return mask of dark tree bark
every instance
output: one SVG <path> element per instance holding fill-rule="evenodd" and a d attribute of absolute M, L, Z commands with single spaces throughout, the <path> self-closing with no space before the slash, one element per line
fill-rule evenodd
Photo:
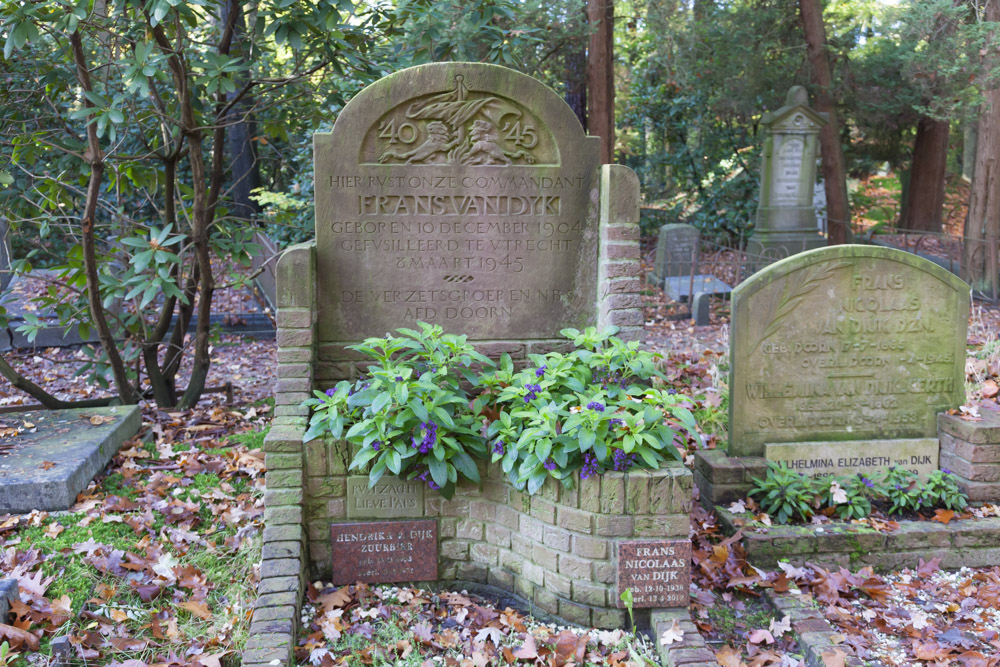
<path fill-rule="evenodd" d="M 943 212 L 950 122 L 923 117 L 919 120 L 905 196 L 902 207 L 899 226 L 903 229 L 933 232 L 940 232 Z"/>
<path fill-rule="evenodd" d="M 990 292 L 994 300 L 998 295 L 998 241 L 1000 233 L 1000 166 L 997 162 L 1000 155 L 1000 88 L 995 83 L 982 91 L 984 98 L 979 117 L 976 150 L 976 157 L 965 226 L 965 235 L 961 267 L 962 277 L 976 289 Z M 993 71 L 1000 63 L 997 28 L 995 24 L 984 49 L 985 71 Z M 1000 0 L 990 0 L 985 6 L 985 21 L 991 24 L 1000 23 Z"/>
<path fill-rule="evenodd" d="M 601 159 L 604 164 L 613 162 L 615 139 L 614 112 L 613 45 L 614 7 L 613 0 L 588 0 L 587 9 L 589 22 L 592 28 L 588 52 L 587 73 L 588 133 L 601 138 Z"/>
<path fill-rule="evenodd" d="M 567 56 L 567 74 L 565 99 L 576 115 L 586 132 L 588 125 L 587 120 L 587 55 L 585 49 L 575 50 Z"/>
<path fill-rule="evenodd" d="M 8 240 L 10 227 L 8 221 L 0 214 L 0 291 L 6 289 L 12 277 L 10 270 L 10 248 Z"/>
<path fill-rule="evenodd" d="M 253 98 L 246 94 L 234 105 L 225 116 L 225 121 L 228 126 L 226 135 L 230 166 L 231 184 L 232 216 L 247 220 L 254 220 L 259 212 L 259 207 L 250 194 L 261 185 L 260 171 L 253 138 L 256 134 L 256 128 L 251 112 L 254 105 Z M 230 55 L 239 57 L 245 61 L 249 55 L 245 51 L 245 22 L 240 4 L 235 2 L 226 2 L 222 5 L 220 18 L 223 25 L 231 22 L 233 27 L 233 37 Z M 236 81 L 237 90 L 242 89 L 246 82 L 245 77 Z M 227 101 L 234 99 L 236 93 L 227 94 Z"/>
<path fill-rule="evenodd" d="M 846 181 L 846 167 L 840 136 L 840 127 L 832 94 L 832 76 L 827 47 L 820 0 L 799 0 L 800 19 L 803 26 L 812 81 L 816 88 L 815 109 L 828 114 L 828 123 L 820 130 L 821 163 L 826 192 L 828 227 L 828 245 L 847 243 L 850 237 L 850 212 Z"/>

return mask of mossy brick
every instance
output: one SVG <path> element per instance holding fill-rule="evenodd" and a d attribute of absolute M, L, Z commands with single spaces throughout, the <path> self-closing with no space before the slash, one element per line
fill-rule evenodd
<path fill-rule="evenodd" d="M 424 516 L 429 517 L 436 517 L 441 516 L 441 509 L 443 500 L 441 497 L 434 495 L 426 495 L 424 503 Z"/>
<path fill-rule="evenodd" d="M 457 578 L 457 569 L 455 561 L 450 561 L 440 560 L 438 568 L 438 578 L 441 580 L 453 580 Z"/>
<path fill-rule="evenodd" d="M 298 524 L 283 524 L 281 525 L 265 525 L 263 532 L 263 539 L 264 543 L 293 541 L 300 542 L 304 540 L 304 531 L 302 526 Z"/>
<path fill-rule="evenodd" d="M 324 439 L 314 439 L 304 444 L 304 460 L 305 470 L 308 476 L 315 477 L 322 477 L 328 475 L 327 462 L 327 448 Z"/>
<path fill-rule="evenodd" d="M 589 580 L 591 577 L 591 561 L 583 558 L 568 554 L 560 554 L 558 572 L 573 579 L 582 580 Z"/>
<path fill-rule="evenodd" d="M 314 356 L 313 349 L 309 347 L 302 347 L 300 348 L 283 348 L 277 350 L 277 360 L 279 364 L 286 363 L 292 363 L 303 362 L 311 364 L 314 360 Z"/>
<path fill-rule="evenodd" d="M 306 533 L 309 539 L 309 542 L 314 544 L 323 541 L 329 541 L 331 538 L 328 519 L 320 519 L 315 521 L 311 521 L 308 526 Z"/>
<path fill-rule="evenodd" d="M 518 574 L 522 574 L 524 559 L 514 552 L 503 549 L 500 549 L 499 556 L 500 567 L 505 570 Z"/>
<path fill-rule="evenodd" d="M 467 519 L 459 519 L 456 528 L 456 535 L 458 538 L 474 540 L 484 540 L 484 522 Z"/>
<path fill-rule="evenodd" d="M 520 534 L 533 541 L 539 543 L 543 541 L 545 526 L 543 522 L 536 518 L 531 517 L 521 514 L 519 524 L 519 530 Z"/>
<path fill-rule="evenodd" d="M 544 611 L 551 614 L 558 614 L 559 606 L 559 598 L 553 593 L 538 585 L 534 590 L 533 601 L 535 605 Z"/>
<path fill-rule="evenodd" d="M 327 514 L 330 519 L 339 519 L 346 518 L 346 499 L 342 497 L 340 498 L 334 498 L 327 501 Z"/>
<path fill-rule="evenodd" d="M 688 514 L 690 511 L 693 498 L 693 475 L 682 463 L 671 469 L 673 479 L 670 512 Z"/>
<path fill-rule="evenodd" d="M 886 534 L 886 549 L 892 551 L 901 551 L 949 547 L 952 539 L 952 532 L 945 526 L 931 522 L 907 521 L 901 521 L 898 528 Z"/>
<path fill-rule="evenodd" d="M 592 564 L 592 580 L 597 583 L 608 584 L 615 584 L 617 571 L 614 563 L 610 561 L 597 561 Z"/>
<path fill-rule="evenodd" d="M 263 620 L 253 619 L 250 626 L 249 633 L 251 637 L 266 636 L 278 634 L 292 636 L 294 631 L 294 623 L 292 618 L 287 619 L 283 619 Z"/>
<path fill-rule="evenodd" d="M 453 538 L 457 536 L 457 527 L 459 519 L 452 517 L 438 519 L 438 531 L 439 538 Z"/>
<path fill-rule="evenodd" d="M 509 507 L 503 506 L 498 506 L 496 510 L 496 519 L 499 524 L 515 532 L 519 530 L 520 520 L 519 521 L 520 514 L 516 511 Z"/>
<path fill-rule="evenodd" d="M 329 571 L 332 560 L 332 549 L 328 537 L 326 542 L 322 543 L 318 542 L 314 542 L 309 545 L 309 558 L 311 563 L 313 563 L 314 571 Z"/>
<path fill-rule="evenodd" d="M 589 582 L 581 580 L 573 581 L 571 600 L 594 607 L 600 607 L 606 605 L 607 590 L 605 586 L 593 584 Z"/>
<path fill-rule="evenodd" d="M 1000 503 L 1000 483 L 984 482 L 974 482 L 956 476 L 958 485 L 968 497 L 971 503 Z"/>
<path fill-rule="evenodd" d="M 952 544 L 957 548 L 976 548 L 1000 546 L 1000 518 L 993 518 L 958 521 L 948 524 L 947 529 L 952 535 Z"/>
<path fill-rule="evenodd" d="M 535 588 L 533 583 L 523 576 L 515 576 L 514 592 L 527 600 L 531 600 L 533 596 L 533 592 Z"/>
<path fill-rule="evenodd" d="M 296 505 L 303 503 L 304 493 L 301 488 L 299 489 L 267 489 L 264 494 L 264 502 L 265 506 Z"/>
<path fill-rule="evenodd" d="M 455 563 L 456 569 L 456 578 L 464 581 L 468 581 L 476 583 L 486 583 L 488 576 L 488 568 L 485 564 L 469 561 L 459 561 Z"/>
<path fill-rule="evenodd" d="M 441 507 L 441 516 L 448 516 L 457 517 L 461 519 L 469 517 L 469 499 L 454 498 L 450 500 L 442 500 Z"/>
<path fill-rule="evenodd" d="M 605 514 L 622 514 L 625 510 L 625 485 L 624 474 L 620 473 L 607 473 L 602 476 L 601 482 L 600 503 L 600 511 Z"/>
<path fill-rule="evenodd" d="M 285 541 L 281 542 L 265 542 L 262 547 L 261 557 L 263 561 L 275 559 L 300 559 L 302 552 L 302 546 L 300 541 Z"/>
<path fill-rule="evenodd" d="M 524 514 L 529 514 L 531 505 L 531 496 L 526 493 L 510 489 L 508 495 L 508 505 L 513 509 Z"/>
<path fill-rule="evenodd" d="M 308 397 L 308 393 L 287 391 L 288 392 L 275 392 L 274 394 L 275 406 L 282 406 L 297 405 L 303 402 Z"/>
<path fill-rule="evenodd" d="M 487 542 L 496 546 L 505 548 L 509 548 L 511 544 L 511 531 L 506 527 L 488 523 L 485 529 L 485 537 Z"/>
<path fill-rule="evenodd" d="M 491 568 L 488 572 L 487 582 L 491 585 L 506 590 L 513 590 L 514 586 L 514 575 L 510 572 L 497 568 Z"/>
<path fill-rule="evenodd" d="M 564 487 L 560 489 L 560 495 L 558 504 L 560 508 L 570 508 L 574 509 L 578 508 L 579 500 L 579 480 L 577 476 L 574 480 L 572 488 L 566 488 Z"/>
<path fill-rule="evenodd" d="M 597 475 L 580 481 L 579 500 L 579 509 L 590 512 L 601 512 L 601 476 Z"/>
<path fill-rule="evenodd" d="M 447 558 L 455 560 L 468 560 L 469 546 L 468 542 L 456 540 L 451 540 L 446 540 L 441 542 L 439 548 L 439 554 L 441 558 Z"/>
<path fill-rule="evenodd" d="M 556 524 L 561 527 L 575 532 L 588 533 L 592 533 L 592 513 L 567 507 L 559 506 L 557 509 L 557 517 Z"/>
<path fill-rule="evenodd" d="M 975 568 L 988 568 L 995 567 L 1000 560 L 1000 547 L 989 548 L 977 548 L 954 549 L 946 551 L 941 562 L 941 568 L 951 570 L 964 567 Z"/>
<path fill-rule="evenodd" d="M 664 647 L 664 651 L 668 656 L 667 660 L 664 664 L 673 667 L 714 667 L 718 664 L 714 653 L 710 650 L 706 648 L 670 648 Z"/>
<path fill-rule="evenodd" d="M 258 634 L 252 634 L 247 641 L 246 646 L 246 650 L 265 649 L 280 649 L 283 647 L 291 646 L 293 639 L 291 632 L 278 631 Z"/>
<path fill-rule="evenodd" d="M 626 613 L 624 610 L 612 609 L 594 609 L 592 612 L 592 623 L 594 627 L 602 629 L 618 629 L 626 627 Z"/>
<path fill-rule="evenodd" d="M 568 577 L 552 571 L 546 571 L 544 584 L 546 588 L 552 591 L 556 594 L 567 599 L 571 597 L 572 589 L 572 580 Z"/>
<path fill-rule="evenodd" d="M 650 479 L 649 475 L 642 473 L 637 474 L 626 475 L 625 479 L 626 495 L 625 512 L 634 515 L 640 515 L 650 513 Z"/>
<path fill-rule="evenodd" d="M 308 328 L 312 326 L 314 321 L 314 310 L 307 308 L 279 308 L 276 317 L 277 326 L 280 328 Z"/>
<path fill-rule="evenodd" d="M 276 333 L 276 343 L 279 348 L 286 347 L 304 347 L 311 346 L 315 340 L 315 335 L 311 329 L 279 329 Z"/>
<path fill-rule="evenodd" d="M 639 537 L 666 537 L 687 536 L 689 531 L 690 519 L 687 514 L 666 514 L 662 515 L 651 515 L 634 517 L 634 536 Z"/>
<path fill-rule="evenodd" d="M 329 519 L 328 500 L 321 498 L 316 498 L 308 501 L 305 505 L 307 520 L 312 521 L 318 519 Z"/>
<path fill-rule="evenodd" d="M 609 553 L 609 547 L 607 539 L 574 535 L 573 542 L 572 553 L 585 558 L 598 559 L 604 559 L 608 557 Z"/>
<path fill-rule="evenodd" d="M 533 562 L 550 571 L 557 571 L 558 567 L 558 560 L 559 552 L 552 549 L 541 544 L 536 544 L 532 546 L 531 559 Z"/>
<path fill-rule="evenodd" d="M 560 551 L 570 551 L 572 538 L 572 534 L 563 528 L 549 526 L 545 528 L 544 541 L 545 545 L 553 549 Z"/>
<path fill-rule="evenodd" d="M 874 531 L 863 531 L 850 528 L 840 529 L 836 527 L 825 527 L 822 533 L 814 532 L 816 549 L 819 552 L 863 552 L 883 550 L 886 545 L 887 538 L 885 533 Z M 774 546 L 780 549 L 787 539 L 798 539 L 802 536 L 784 537 L 772 532 Z M 791 553 L 804 553 L 799 551 L 791 551 Z"/>
<path fill-rule="evenodd" d="M 798 555 L 817 553 L 817 538 L 815 534 L 809 533 L 796 534 L 796 533 L 782 535 L 775 533 L 772 529 L 771 538 L 771 542 L 775 548 L 788 554 L 793 554 Z M 881 535 L 883 541 L 885 536 L 878 533 L 872 533 L 876 542 Z"/>
<path fill-rule="evenodd" d="M 830 633 L 834 632 L 833 627 L 823 618 L 812 617 L 790 622 L 793 629 L 796 634 L 811 633 Z"/>
<path fill-rule="evenodd" d="M 301 469 L 303 465 L 303 459 L 301 454 L 295 453 L 265 453 L 265 465 L 268 471 L 276 470 L 295 469 Z"/>
<path fill-rule="evenodd" d="M 282 576 L 262 578 L 258 586 L 258 594 L 263 595 L 275 593 L 290 592 L 295 592 L 299 591 L 300 585 L 299 575 L 290 576 Z"/>
<path fill-rule="evenodd" d="M 694 469 L 702 474 L 711 484 L 738 484 L 743 482 L 743 467 L 737 459 L 728 456 L 725 450 L 713 449 L 696 451 L 694 455 Z"/>
<path fill-rule="evenodd" d="M 243 650 L 240 663 L 246 667 L 251 667 L 254 665 L 280 665 L 283 667 L 289 664 L 290 654 L 290 648 L 255 648 Z"/>
<path fill-rule="evenodd" d="M 279 507 L 266 507 L 264 513 L 264 519 L 265 525 L 288 524 L 301 524 L 303 515 L 301 506 L 281 506 Z"/>
<path fill-rule="evenodd" d="M 304 397 L 308 396 L 312 389 L 312 382 L 311 378 L 305 375 L 292 375 L 289 370 L 300 365 L 285 365 L 279 368 L 284 372 L 283 376 L 278 379 L 275 385 L 275 393 L 299 393 Z"/>
<path fill-rule="evenodd" d="M 470 557 L 475 562 L 485 564 L 494 567 L 498 564 L 499 552 L 498 548 L 494 546 L 482 543 L 477 543 L 470 546 Z"/>
<path fill-rule="evenodd" d="M 526 537 L 520 534 L 512 534 L 511 539 L 511 548 L 514 553 L 524 558 L 530 558 L 533 546 L 533 542 Z"/>
<path fill-rule="evenodd" d="M 560 598 L 558 616 L 569 622 L 588 628 L 591 624 L 591 611 L 590 607 L 576 603 Z"/>
<path fill-rule="evenodd" d="M 299 600 L 299 590 L 288 590 L 275 593 L 262 593 L 258 588 L 258 596 L 254 603 L 254 610 L 270 607 L 279 607 L 290 606 L 297 607 Z"/>
<path fill-rule="evenodd" d="M 507 503 L 509 490 L 503 483 L 488 481 L 483 484 L 483 497 L 491 501 L 499 503 Z"/>
<path fill-rule="evenodd" d="M 482 500 L 474 500 L 470 502 L 470 518 L 487 521 L 494 521 L 496 517 L 496 506 L 494 503 Z"/>
<path fill-rule="evenodd" d="M 288 619 L 293 620 L 297 617 L 295 605 L 286 605 L 284 606 L 265 607 L 254 609 L 252 616 L 252 622 L 262 621 L 283 620 Z"/>
<path fill-rule="evenodd" d="M 265 453 L 291 453 L 300 452 L 302 447 L 301 437 L 304 431 L 301 427 L 293 426 L 283 426 L 273 427 L 264 440 L 263 446 Z"/>
<path fill-rule="evenodd" d="M 533 499 L 541 498 L 553 503 L 557 502 L 559 498 L 560 483 L 555 479 L 550 477 L 545 480 L 542 486 L 534 496 Z"/>
<path fill-rule="evenodd" d="M 597 535 L 609 537 L 627 537 L 632 536 L 634 527 L 634 518 L 626 515 L 611 515 L 599 514 L 595 516 L 595 531 Z"/>
<path fill-rule="evenodd" d="M 550 501 L 536 497 L 532 499 L 531 506 L 531 515 L 536 518 L 548 524 L 555 524 L 556 510 L 556 505 Z"/>
<path fill-rule="evenodd" d="M 309 477 L 307 484 L 308 491 L 311 498 L 318 498 L 325 499 L 339 497 L 344 497 L 346 494 L 346 478 L 338 476 L 326 476 L 322 477 Z"/>
<path fill-rule="evenodd" d="M 276 416 L 271 420 L 272 427 L 271 431 L 273 432 L 276 427 L 293 427 L 299 429 L 303 434 L 308 427 L 309 417 L 297 416 Z M 298 440 L 301 440 L 301 436 L 299 436 Z"/>
<path fill-rule="evenodd" d="M 521 574 L 525 579 L 538 586 L 542 586 L 544 582 L 545 568 L 540 565 L 530 561 L 526 561 L 523 565 Z"/>
<path fill-rule="evenodd" d="M 277 417 L 289 416 L 292 417 L 309 417 L 309 408 L 296 404 L 298 405 L 279 405 L 275 407 L 274 414 Z"/>
<path fill-rule="evenodd" d="M 981 419 L 975 422 L 962 419 L 958 415 L 938 414 L 938 428 L 940 432 L 956 437 L 972 444 L 1000 444 L 1000 417 L 985 410 L 981 415 Z"/>

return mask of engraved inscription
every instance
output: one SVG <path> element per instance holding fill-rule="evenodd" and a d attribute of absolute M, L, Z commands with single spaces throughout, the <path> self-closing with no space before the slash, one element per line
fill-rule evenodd
<path fill-rule="evenodd" d="M 332 579 L 335 586 L 357 582 L 370 583 L 383 583 L 437 580 L 437 521 L 431 520 L 392 521 L 357 523 L 331 523 L 333 573 Z"/>
<path fill-rule="evenodd" d="M 805 142 L 799 137 L 785 137 L 775 158 L 774 165 L 773 205 L 796 205 L 799 199 L 801 180 L 802 162 L 805 149 Z"/>
<path fill-rule="evenodd" d="M 618 543 L 617 589 L 619 596 L 627 589 L 631 589 L 633 597 L 633 606 L 637 608 L 686 607 L 689 601 L 691 543 L 688 539 L 624 541 Z M 618 607 L 624 606 L 619 597 Z"/>
<path fill-rule="evenodd" d="M 389 518 L 418 517 L 423 515 L 424 486 L 416 482 L 403 480 L 390 476 L 385 476 L 371 488 L 367 476 L 350 476 L 347 481 L 347 518 Z"/>
<path fill-rule="evenodd" d="M 898 467 L 912 472 L 922 478 L 938 468 L 939 456 L 939 444 L 937 438 L 873 440 L 845 442 L 767 443 L 764 454 L 768 460 L 781 462 L 791 469 L 812 476 L 853 474 L 858 473 L 869 475 L 885 471 L 888 467 Z"/>

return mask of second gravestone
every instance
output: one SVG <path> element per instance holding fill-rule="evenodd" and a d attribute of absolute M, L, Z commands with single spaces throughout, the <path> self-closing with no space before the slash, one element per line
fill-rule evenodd
<path fill-rule="evenodd" d="M 783 260 L 760 272 L 734 290 L 731 348 L 730 456 L 765 456 L 808 474 L 870 472 L 897 465 L 925 474 L 938 468 L 937 413 L 959 406 L 965 398 L 964 371 L 969 289 L 964 282 L 932 262 L 898 250 L 866 246 L 846 245 L 814 250 Z"/>

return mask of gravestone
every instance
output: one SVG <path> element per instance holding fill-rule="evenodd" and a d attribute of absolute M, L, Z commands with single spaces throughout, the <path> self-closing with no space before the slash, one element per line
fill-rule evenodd
<path fill-rule="evenodd" d="M 317 379 L 325 382 L 349 377 L 355 357 L 343 346 L 420 321 L 442 325 L 447 332 L 467 334 L 472 341 L 555 344 L 563 327 L 624 325 L 626 338 L 638 336 L 643 320 L 636 301 L 638 246 L 631 218 L 637 216 L 638 184 L 633 172 L 613 167 L 602 176 L 598 138 L 585 136 L 571 109 L 539 81 L 500 67 L 465 63 L 443 63 L 411 68 L 386 77 L 360 92 L 340 114 L 332 131 L 314 136 L 316 247 L 316 270 L 323 287 L 317 290 L 317 335 L 321 344 Z M 602 186 L 616 193 L 601 199 Z"/>
<path fill-rule="evenodd" d="M 808 94 L 803 86 L 793 86 L 788 92 L 784 106 L 763 116 L 761 123 L 765 137 L 762 157 L 761 184 L 754 233 L 748 244 L 748 249 L 754 254 L 770 257 L 776 255 L 785 256 L 826 245 L 826 240 L 818 233 L 814 197 L 819 130 L 827 121 L 827 114 L 814 111 L 808 105 Z"/>
<path fill-rule="evenodd" d="M 650 274 L 651 279 L 662 288 L 673 301 L 688 301 L 692 294 L 703 293 L 711 295 L 719 295 L 731 292 L 731 288 L 714 276 L 699 273 L 699 256 L 700 232 L 696 227 L 686 224 L 668 224 L 660 227 L 658 235 L 654 267 Z"/>
<path fill-rule="evenodd" d="M 278 371 L 273 425 L 264 442 L 268 471 L 261 590 L 266 592 L 251 625 L 251 635 L 279 618 L 292 624 L 304 580 L 291 573 L 340 582 L 434 580 L 503 589 L 549 614 L 586 626 L 623 627 L 626 613 L 616 602 L 615 573 L 619 545 L 634 541 L 687 540 L 693 475 L 679 462 L 627 475 L 612 472 L 565 490 L 553 481 L 531 497 L 516 490 L 497 465 L 482 464 L 482 485 L 460 484 L 448 500 L 422 483 L 383 476 L 375 486 L 349 469 L 352 446 L 329 437 L 303 441 L 309 414 L 302 401 L 368 365 L 348 344 L 424 320 L 463 335 L 489 356 L 509 353 L 517 364 L 567 344 L 562 328 L 616 325 L 625 339 L 642 334 L 637 177 L 625 167 L 599 164 L 598 139 L 588 136 L 561 97 L 531 77 L 501 67 L 468 63 L 436 63 L 404 70 L 372 84 L 344 106 L 331 133 L 315 135 L 316 241 L 287 248 L 276 265 Z M 648 604 L 687 604 L 687 596 L 663 597 L 675 590 L 659 588 Z M 637 574 L 644 577 L 651 566 L 643 559 Z"/>
<path fill-rule="evenodd" d="M 688 605 L 691 574 L 691 540 L 663 540 L 623 541 L 618 544 L 617 590 L 620 607 L 625 605 L 620 596 L 627 590 L 632 590 L 634 608 L 645 608 L 684 607 Z"/>
<path fill-rule="evenodd" d="M 923 474 L 938 468 L 937 413 L 962 405 L 965 396 L 964 371 L 969 289 L 964 282 L 932 262 L 902 251 L 871 246 L 843 245 L 808 251 L 773 264 L 739 285 L 733 292 L 731 339 L 730 416 L 729 456 L 759 456 L 787 462 L 792 468 L 812 474 L 874 471 L 898 464 Z"/>

